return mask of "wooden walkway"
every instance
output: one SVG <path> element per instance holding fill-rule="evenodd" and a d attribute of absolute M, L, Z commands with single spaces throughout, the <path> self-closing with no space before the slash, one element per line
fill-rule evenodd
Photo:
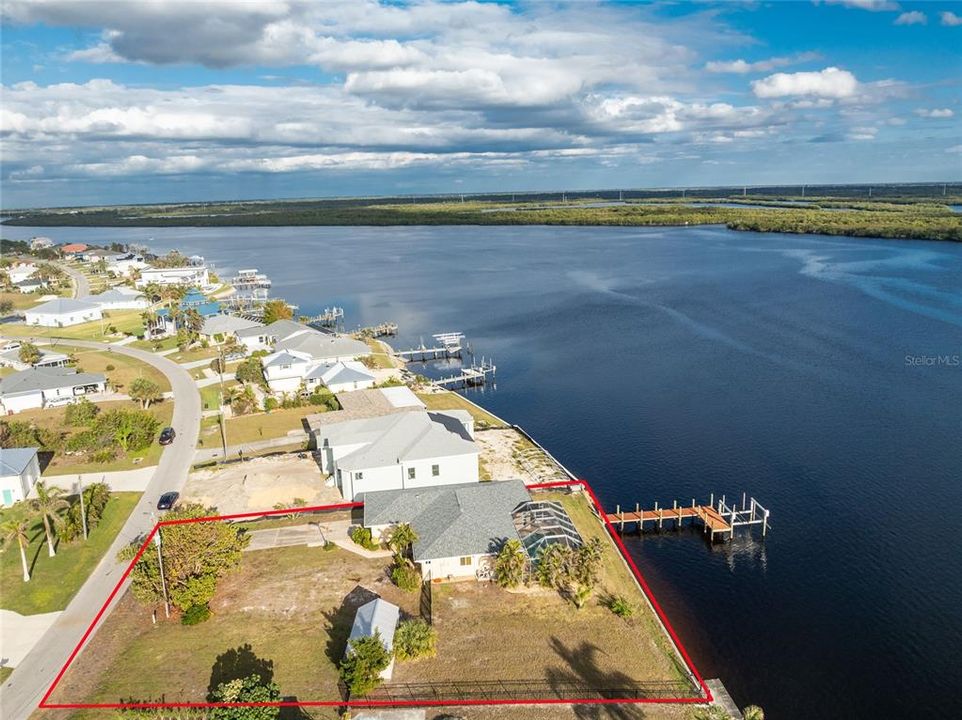
<path fill-rule="evenodd" d="M 673 521 L 678 528 L 686 518 L 700 521 L 706 533 L 710 533 L 713 541 L 716 535 L 732 537 L 736 526 L 761 524 L 763 537 L 768 529 L 769 511 L 752 498 L 749 506 L 744 499 L 741 509 L 727 506 L 724 496 L 715 506 L 713 495 L 711 504 L 697 505 L 693 499 L 690 505 L 679 505 L 676 500 L 671 508 L 659 507 L 656 502 L 654 509 L 646 510 L 637 505 L 634 511 L 622 511 L 620 506 L 612 513 L 606 513 L 606 520 L 623 532 L 626 525 L 635 525 L 641 530 L 647 522 L 655 523 L 660 531 L 665 521 Z"/>

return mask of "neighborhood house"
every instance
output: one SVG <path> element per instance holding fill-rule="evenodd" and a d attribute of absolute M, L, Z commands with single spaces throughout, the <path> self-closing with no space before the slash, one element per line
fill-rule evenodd
<path fill-rule="evenodd" d="M 413 409 L 371 417 L 313 426 L 312 437 L 321 458 L 322 470 L 331 474 L 345 499 L 354 500 L 360 493 L 479 482 L 478 458 L 479 450 L 473 439 L 473 420 L 469 412 L 458 410 L 429 412 Z"/>
<path fill-rule="evenodd" d="M 472 577 L 485 568 L 488 559 L 497 554 L 506 540 L 518 538 L 514 512 L 532 500 L 523 482 L 516 479 L 496 482 L 458 484 L 442 487 L 366 492 L 361 499 L 364 503 L 363 525 L 371 530 L 373 538 L 383 538 L 397 524 L 409 524 L 419 538 L 413 545 L 413 559 L 420 567 L 424 580 Z"/>
<path fill-rule="evenodd" d="M 203 266 L 194 266 L 171 268 L 161 268 L 145 267 L 140 270 L 140 277 L 136 282 L 137 288 L 142 288 L 149 284 L 155 283 L 159 285 L 185 285 L 205 287 L 210 286 L 208 267 Z"/>
<path fill-rule="evenodd" d="M 65 354 L 38 348 L 40 355 L 40 360 L 31 365 L 20 360 L 21 343 L 17 341 L 12 341 L 3 346 L 0 350 L 0 366 L 11 367 L 17 370 L 25 370 L 31 367 L 63 367 L 69 364 L 69 357 Z"/>
<path fill-rule="evenodd" d="M 140 292 L 131 288 L 121 286 L 111 289 L 99 294 L 90 296 L 89 301 L 97 304 L 102 311 L 144 309 L 149 308 L 149 303 L 146 297 Z"/>
<path fill-rule="evenodd" d="M 40 477 L 40 469 L 37 448 L 7 448 L 0 450 L 0 506 L 8 507 L 27 498 L 30 492 Z"/>
<path fill-rule="evenodd" d="M 59 298 L 41 304 L 25 311 L 25 321 L 27 325 L 50 327 L 65 327 L 102 319 L 101 307 L 95 303 L 65 298 Z"/>
<path fill-rule="evenodd" d="M 98 373 L 79 373 L 69 368 L 43 368 L 27 369 L 0 379 L 0 410 L 7 415 L 30 409 L 64 405 L 86 395 L 106 392 L 106 376 Z"/>

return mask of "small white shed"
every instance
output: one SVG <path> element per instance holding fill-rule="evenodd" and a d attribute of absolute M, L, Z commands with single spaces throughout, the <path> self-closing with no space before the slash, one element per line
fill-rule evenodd
<path fill-rule="evenodd" d="M 349 639 L 347 652 L 350 652 L 350 641 L 361 638 L 373 636 L 378 633 L 388 652 L 392 657 L 390 664 L 379 674 L 383 680 L 391 680 L 394 665 L 393 652 L 393 640 L 400 613 L 398 606 L 378 598 L 359 607 L 355 616 Z"/>

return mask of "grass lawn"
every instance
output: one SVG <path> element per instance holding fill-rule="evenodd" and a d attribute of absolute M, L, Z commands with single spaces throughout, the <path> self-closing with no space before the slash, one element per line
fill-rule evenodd
<path fill-rule="evenodd" d="M 385 579 L 385 560 L 367 560 L 341 549 L 326 551 L 320 548 L 291 547 L 244 553 L 240 570 L 222 579 L 211 607 L 214 614 L 210 621 L 194 626 L 183 626 L 175 617 L 164 622 L 162 610 L 157 626 L 151 624 L 150 610 L 136 603 L 128 591 L 69 670 L 54 696 L 57 701 L 117 701 L 123 698 L 156 698 L 163 695 L 167 701 L 205 701 L 210 683 L 226 679 L 219 668 L 240 649 L 240 662 L 235 663 L 247 676 L 255 667 L 272 677 L 285 697 L 302 700 L 338 700 L 336 664 L 342 657 L 356 608 L 377 593 L 412 615 L 417 612 L 419 593 L 404 593 Z"/>
<path fill-rule="evenodd" d="M 170 391 L 171 387 L 167 377 L 159 370 L 148 364 L 134 358 L 111 352 L 92 350 L 88 348 L 72 346 L 67 343 L 57 343 L 49 347 L 61 353 L 76 355 L 79 367 L 84 372 L 104 373 L 107 377 L 109 384 L 119 392 L 126 392 L 132 381 L 139 377 L 146 377 L 158 385 L 162 392 Z M 112 370 L 107 366 L 113 366 Z"/>
<path fill-rule="evenodd" d="M 178 346 L 176 336 L 156 340 L 135 340 L 127 346 L 154 352 L 172 349 Z"/>
<path fill-rule="evenodd" d="M 212 346 L 207 348 L 194 348 L 181 352 L 173 353 L 168 357 L 175 362 L 180 363 L 185 363 L 197 361 L 205 359 L 211 360 L 219 356 L 219 351 L 216 347 Z"/>
<path fill-rule="evenodd" d="M 0 684 L 3 684 L 9 677 L 13 672 L 14 668 L 9 666 L 0 667 Z"/>
<path fill-rule="evenodd" d="M 202 405 L 202 409 L 206 410 L 219 408 L 221 401 L 221 392 L 219 382 L 218 384 L 210 385 L 199 389 Z M 229 387 L 229 383 L 225 383 L 225 391 Z"/>
<path fill-rule="evenodd" d="M 8 301 L 12 303 L 14 310 L 23 310 L 31 308 L 39 303 L 39 299 L 44 294 L 11 292 L 2 292 L 0 295 L 0 301 Z"/>
<path fill-rule="evenodd" d="M 20 337 L 80 339 L 84 340 L 107 341 L 116 340 L 118 336 L 109 334 L 108 328 L 112 326 L 116 328 L 121 335 L 138 335 L 143 333 L 142 310 L 126 310 L 105 312 L 103 322 L 97 321 L 59 328 L 36 326 L 30 326 L 20 323 L 3 325 L 3 334 Z"/>
<path fill-rule="evenodd" d="M 140 493 L 125 492 L 113 494 L 97 527 L 93 529 L 87 541 L 79 540 L 72 544 L 59 546 L 56 557 L 48 557 L 43 527 L 39 520 L 34 527 L 27 561 L 32 567 L 32 578 L 27 584 L 22 581 L 21 559 L 16 543 L 5 545 L 0 555 L 0 588 L 0 607 L 23 614 L 47 613 L 64 609 L 107 550 L 138 501 Z M 11 509 L 0 511 L 0 518 L 17 517 L 26 511 L 21 503 Z"/>
<path fill-rule="evenodd" d="M 386 351 L 384 346 L 379 340 L 372 338 L 365 338 L 364 340 L 368 346 L 372 349 L 372 354 L 370 357 L 376 368 L 392 368 L 396 367 L 395 363 L 391 355 Z"/>
<path fill-rule="evenodd" d="M 155 442 L 146 449 L 137 453 L 129 453 L 127 457 L 115 460 L 109 463 L 91 463 L 78 456 L 68 455 L 62 452 L 55 453 L 51 462 L 44 471 L 44 475 L 108 472 L 157 465 L 163 448 Z M 18 421 L 30 422 L 38 426 L 61 431 L 68 429 L 64 420 L 66 407 L 27 410 L 18 414 L 11 419 Z M 173 412 L 173 402 L 165 401 L 153 406 L 148 410 L 159 419 L 162 427 L 170 425 Z M 102 410 L 139 407 L 139 403 L 124 400 L 96 403 Z"/>
<path fill-rule="evenodd" d="M 227 438 L 228 445 L 233 445 L 273 438 L 283 437 L 293 430 L 304 430 L 303 420 L 307 415 L 322 411 L 321 407 L 308 406 L 304 407 L 274 410 L 269 413 L 260 413 L 249 415 L 229 418 L 226 422 Z M 216 440 L 219 444 L 219 435 Z"/>
<path fill-rule="evenodd" d="M 471 413 L 477 423 L 483 427 L 506 427 L 505 423 L 468 401 L 462 396 L 454 392 L 447 391 L 438 393 L 417 393 L 417 397 L 426 405 L 428 410 L 450 410 L 455 409 L 466 410 Z"/>

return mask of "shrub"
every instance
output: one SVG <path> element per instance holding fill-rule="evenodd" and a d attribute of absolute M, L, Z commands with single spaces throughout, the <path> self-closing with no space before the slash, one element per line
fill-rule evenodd
<path fill-rule="evenodd" d="M 437 631 L 423 619 L 417 618 L 401 622 L 396 629 L 393 645 L 396 658 L 401 661 L 434 656 L 436 652 Z"/>
<path fill-rule="evenodd" d="M 328 540 L 323 543 L 322 549 L 326 551 L 330 551 L 334 550 L 337 546 L 333 541 Z"/>
<path fill-rule="evenodd" d="M 610 611 L 619 617 L 626 619 L 631 617 L 634 613 L 634 606 L 630 603 L 628 599 L 620 595 L 609 597 L 605 603 Z"/>
<path fill-rule="evenodd" d="M 184 625 L 196 625 L 209 619 L 212 614 L 208 606 L 203 604 L 190 606 L 181 616 L 181 623 Z"/>
<path fill-rule="evenodd" d="M 276 398 L 269 396 L 265 396 L 263 404 L 265 412 L 269 413 L 277 408 L 279 404 Z"/>
<path fill-rule="evenodd" d="M 116 369 L 114 365 L 108 363 L 105 367 L 105 371 L 110 372 L 110 371 L 114 371 Z"/>
<path fill-rule="evenodd" d="M 340 664 L 339 671 L 341 679 L 347 687 L 352 698 L 362 696 L 378 686 L 381 681 L 380 673 L 390 664 L 390 655 L 380 637 L 379 632 L 375 631 L 375 636 L 358 638 L 350 642 L 347 654 Z"/>
<path fill-rule="evenodd" d="M 406 562 L 402 561 L 397 563 L 392 567 L 391 574 L 391 580 L 401 589 L 408 592 L 414 592 L 419 589 L 421 579 L 417 570 Z"/>
<path fill-rule="evenodd" d="M 369 550 L 374 551 L 379 549 L 381 545 L 373 540 L 370 529 L 359 526 L 353 526 L 349 533 L 352 540 L 357 544 Z"/>
<path fill-rule="evenodd" d="M 65 410 L 65 423 L 70 426 L 88 426 L 94 421 L 100 410 L 96 405 L 86 398 L 81 398 L 80 400 L 67 406 Z"/>

